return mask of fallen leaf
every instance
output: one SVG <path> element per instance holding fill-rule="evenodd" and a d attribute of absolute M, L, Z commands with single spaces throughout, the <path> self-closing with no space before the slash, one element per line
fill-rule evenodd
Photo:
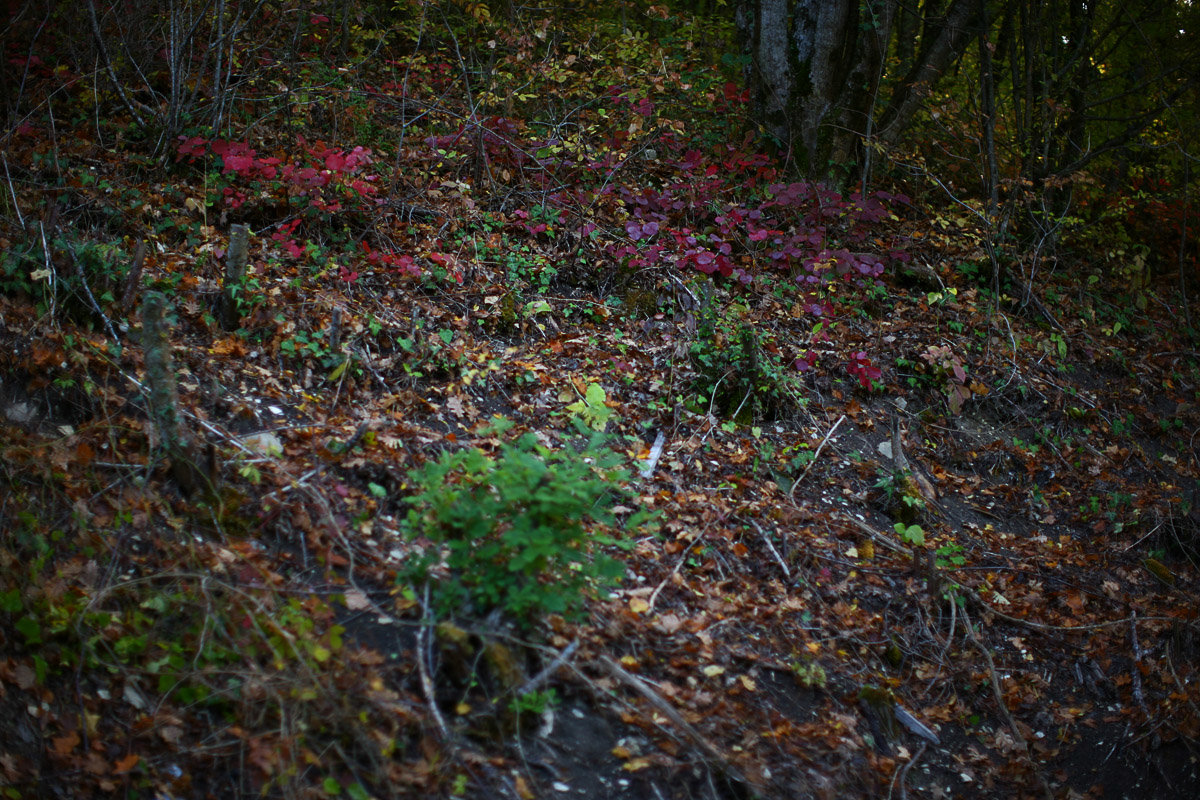
<path fill-rule="evenodd" d="M 55 754 L 61 757 L 64 757 L 71 753 L 81 740 L 77 731 L 72 730 L 67 733 L 52 740 L 52 748 Z"/>
<path fill-rule="evenodd" d="M 345 593 L 344 598 L 345 607 L 349 610 L 356 611 L 365 609 L 369 607 L 370 603 L 365 594 L 359 590 L 355 589 Z"/>
<path fill-rule="evenodd" d="M 109 766 L 106 760 L 100 754 L 93 751 L 88 753 L 85 764 L 85 768 L 90 774 L 98 776 L 109 774 Z"/>
<path fill-rule="evenodd" d="M 129 771 L 140 762 L 140 756 L 137 754 L 131 754 L 114 762 L 114 773 L 124 773 Z"/>
<path fill-rule="evenodd" d="M 13 672 L 13 677 L 18 687 L 24 690 L 32 688 L 36 683 L 36 675 L 33 669 L 23 663 L 16 666 Z"/>
<path fill-rule="evenodd" d="M 173 745 L 177 744 L 183 733 L 183 729 L 178 726 L 170 725 L 162 728 L 158 731 L 158 735 L 166 742 Z"/>

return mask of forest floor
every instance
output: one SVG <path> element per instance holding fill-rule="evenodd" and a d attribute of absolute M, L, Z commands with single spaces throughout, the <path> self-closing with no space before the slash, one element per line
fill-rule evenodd
<path fill-rule="evenodd" d="M 333 127 L 367 97 L 377 124 L 390 96 L 349 88 L 342 113 L 254 137 L 254 147 L 185 136 L 164 158 L 137 157 L 139 142 L 101 141 L 88 114 L 53 130 L 30 124 L 5 145 L 10 199 L 1 245 L 9 251 L 0 303 L 0 782 L 6 797 L 510 797 L 515 798 L 1194 797 L 1200 789 L 1200 452 L 1200 369 L 1172 283 L 1134 288 L 1112 270 L 1015 258 L 998 293 L 991 290 L 989 237 L 972 216 L 895 195 L 855 199 L 787 183 L 763 158 L 720 146 L 704 152 L 645 135 L 606 164 L 566 157 L 520 122 L 497 120 L 473 143 L 375 132 L 366 149 Z M 419 466 L 474 447 L 506 470 L 517 452 L 553 466 L 528 494 L 566 474 L 583 481 L 600 457 L 580 431 L 599 433 L 628 470 L 609 479 L 612 519 L 586 523 L 598 541 L 568 567 L 510 573 L 536 596 L 513 600 L 493 556 L 476 552 L 479 574 L 434 561 L 418 582 L 410 568 L 438 547 L 414 527 Z M 167 296 L 177 415 L 193 448 L 172 473 L 148 393 L 142 302 L 151 288 Z M 757 244 L 823 219 L 821 258 L 777 270 Z M 250 224 L 249 268 L 231 324 L 222 325 L 231 223 Z M 619 558 L 625 576 L 610 587 L 590 573 L 596 555 Z M 748 184 L 764 199 L 796 194 L 791 211 L 732 198 Z M 428 484 L 451 502 L 465 471 Z M 436 600 L 443 583 L 466 593 L 451 611 Z M 585 198 L 576 172 L 600 175 Z M 517 526 L 501 518 L 484 539 Z"/>

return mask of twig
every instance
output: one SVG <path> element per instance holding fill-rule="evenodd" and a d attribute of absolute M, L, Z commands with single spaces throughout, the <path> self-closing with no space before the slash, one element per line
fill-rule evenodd
<path fill-rule="evenodd" d="M 113 66 L 113 62 L 108 53 L 106 43 L 98 22 L 94 3 L 87 3 L 92 30 L 106 71 L 118 96 L 137 124 L 139 128 L 145 129 L 147 124 L 134 104 L 124 90 L 124 84 L 118 79 Z"/>
<path fill-rule="evenodd" d="M 845 419 L 845 415 L 843 413 L 829 430 L 815 451 L 812 459 L 809 464 L 798 478 L 794 481 L 787 495 L 794 501 L 794 494 L 795 490 L 815 464 L 822 450 L 833 434 L 840 425 Z"/>
<path fill-rule="evenodd" d="M 605 654 L 600 659 L 612 676 L 644 697 L 660 712 L 665 716 L 702 750 L 710 758 L 720 764 L 725 773 L 739 783 L 757 791 L 757 787 L 739 772 L 725 757 L 722 753 L 680 715 L 678 711 L 654 691 L 643 681 L 625 670 Z"/>
<path fill-rule="evenodd" d="M 758 530 L 763 541 L 769 551 L 781 567 L 786 579 L 790 580 L 790 570 L 786 563 L 775 548 L 766 531 L 756 521 L 750 520 L 754 527 Z"/>
<path fill-rule="evenodd" d="M 992 691 L 995 701 L 1015 740 L 1021 747 L 1028 765 L 1037 777 L 1046 798 L 1051 800 L 1052 795 L 1048 786 L 1030 752 L 1030 748 L 1005 702 L 1001 690 L 999 677 L 991 654 L 974 629 L 965 606 L 961 609 L 964 619 L 964 627 L 969 637 L 984 658 L 988 669 Z"/>
<path fill-rule="evenodd" d="M 1137 614 L 1135 610 L 1130 616 L 1130 637 L 1133 654 L 1133 663 L 1130 671 L 1132 682 L 1132 693 L 1139 706 L 1145 714 L 1148 721 L 1152 716 L 1146 704 L 1141 677 L 1141 670 L 1140 666 L 1143 656 L 1143 652 L 1137 634 L 1136 624 Z"/>
<path fill-rule="evenodd" d="M 437 704 L 433 683 L 431 679 L 427 662 L 427 650 L 431 652 L 432 648 L 431 628 L 432 618 L 430 603 L 430 587 L 427 582 L 424 587 L 422 602 L 424 609 L 425 623 L 418 629 L 417 638 L 417 656 L 418 668 L 423 691 L 432 716 L 444 741 L 448 741 L 450 737 L 448 728 Z"/>
<path fill-rule="evenodd" d="M 987 604 L 973 593 L 964 593 L 963 596 L 971 603 L 977 604 L 981 609 L 1011 623 L 1023 625 L 1036 630 L 1051 632 L 1071 632 L 1093 630 L 1123 625 L 1129 623 L 1154 621 L 1173 622 L 1179 622 L 1174 618 L 1162 616 L 1138 618 L 1134 616 L 1094 623 L 1070 626 L 1052 625 L 1015 617 L 1004 613 Z"/>
<path fill-rule="evenodd" d="M 963 606 L 964 626 L 968 636 L 984 658 L 989 672 L 992 691 L 998 708 L 1016 739 L 1027 752 L 1028 745 L 1002 697 L 1000 680 L 991 653 L 979 637 L 972 625 L 965 607 Z"/>
<path fill-rule="evenodd" d="M 691 541 L 680 556 L 671 572 L 655 589 L 651 594 L 648 602 L 647 615 L 653 608 L 657 598 L 661 591 L 674 575 L 678 573 L 693 547 L 703 538 L 703 531 Z"/>
<path fill-rule="evenodd" d="M 0 154 L 0 158 L 3 162 L 7 183 L 13 202 L 13 206 L 20 228 L 25 230 L 25 221 L 23 217 L 10 173 L 7 158 Z"/>
<path fill-rule="evenodd" d="M 550 664 L 516 690 L 517 696 L 528 694 L 534 691 L 549 680 L 556 671 L 572 657 L 580 645 L 580 641 L 576 639 L 569 644 Z"/>
<path fill-rule="evenodd" d="M 912 766 L 917 763 L 927 748 L 927 743 L 923 742 L 909 761 L 898 771 L 892 782 L 892 787 L 899 786 L 899 793 L 901 800 L 906 800 L 907 796 L 905 786 L 906 777 Z M 891 787 L 889 790 L 889 798 L 891 794 Z"/>
<path fill-rule="evenodd" d="M 82 266 L 79 262 L 73 249 L 68 248 L 68 253 L 77 276 L 91 308 L 101 319 L 114 344 L 119 344 L 120 340 L 112 323 L 99 304 L 92 292 L 88 283 L 86 275 Z"/>
<path fill-rule="evenodd" d="M 668 277 L 684 292 L 689 296 L 692 304 L 692 309 L 699 309 L 700 305 L 700 302 L 696 296 L 686 284 L 681 281 L 678 277 L 668 273 Z"/>

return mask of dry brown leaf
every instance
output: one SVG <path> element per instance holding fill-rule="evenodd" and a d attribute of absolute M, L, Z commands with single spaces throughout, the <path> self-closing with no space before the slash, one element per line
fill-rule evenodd
<path fill-rule="evenodd" d="M 71 753 L 81 741 L 78 731 L 72 730 L 61 736 L 57 737 L 52 740 L 52 748 L 54 753 L 60 757 L 64 757 Z"/>

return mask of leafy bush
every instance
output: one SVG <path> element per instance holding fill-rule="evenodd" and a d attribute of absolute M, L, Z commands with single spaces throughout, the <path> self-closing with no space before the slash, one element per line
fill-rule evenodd
<path fill-rule="evenodd" d="M 112 306 L 126 274 L 128 258 L 120 246 L 89 241 L 64 230 L 47 244 L 44 237 L 31 236 L 27 242 L 14 245 L 0 256 L 0 294 L 29 295 L 43 313 L 61 313 L 67 318 L 83 324 L 98 323 L 97 309 Z"/>
<path fill-rule="evenodd" d="M 620 455 L 601 447 L 599 435 L 593 437 L 581 453 L 568 446 L 555 452 L 538 443 L 535 435 L 529 432 L 512 443 L 502 444 L 496 458 L 476 448 L 449 453 L 410 473 L 410 479 L 421 491 L 410 499 L 412 506 L 406 524 L 410 537 L 428 539 L 428 546 L 410 562 L 400 578 L 417 583 L 432 579 L 440 612 L 468 610 L 481 614 L 499 608 L 515 619 L 528 620 L 547 613 L 577 614 L 590 591 L 600 585 L 611 584 L 623 574 L 623 564 L 596 548 L 618 542 L 589 528 L 589 523 L 605 526 L 614 524 L 612 508 L 616 500 L 629 494 L 619 486 L 627 476 Z M 627 523 L 628 527 L 644 522 L 644 516 L 636 513 Z M 511 423 L 497 423 L 497 432 L 503 432 Z"/>
<path fill-rule="evenodd" d="M 784 350 L 772 332 L 763 330 L 746 319 L 749 310 L 744 306 L 733 304 L 720 311 L 711 303 L 701 309 L 697 323 L 697 338 L 691 345 L 690 356 L 697 375 L 692 387 L 699 395 L 700 404 L 710 403 L 722 414 L 740 419 L 773 418 L 803 404 L 799 370 L 785 359 Z"/>

